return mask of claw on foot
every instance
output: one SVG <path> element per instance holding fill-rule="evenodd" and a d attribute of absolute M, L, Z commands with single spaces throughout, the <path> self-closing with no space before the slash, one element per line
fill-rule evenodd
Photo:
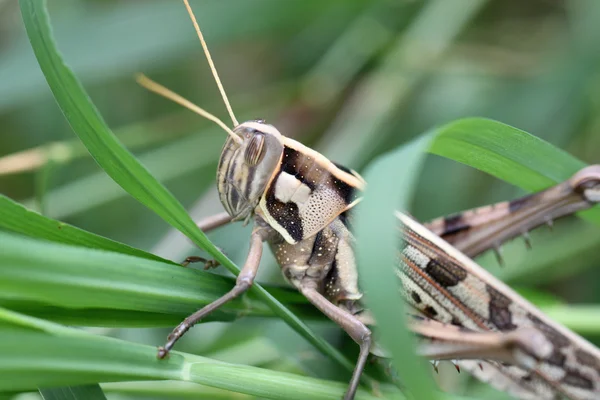
<path fill-rule="evenodd" d="M 163 359 L 167 356 L 169 352 L 166 348 L 161 346 L 161 347 L 158 348 L 157 357 L 159 359 Z"/>
<path fill-rule="evenodd" d="M 214 268 L 220 265 L 218 261 L 213 259 L 207 259 L 202 257 L 196 256 L 189 256 L 180 264 L 184 267 L 188 266 L 191 263 L 204 263 L 204 270 L 208 270 L 209 269 Z"/>
<path fill-rule="evenodd" d="M 218 261 L 213 259 L 206 261 L 203 269 L 206 270 L 207 270 L 218 267 L 220 265 Z"/>

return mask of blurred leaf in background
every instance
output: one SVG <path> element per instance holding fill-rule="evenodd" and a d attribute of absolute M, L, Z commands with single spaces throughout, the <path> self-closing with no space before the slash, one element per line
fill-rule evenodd
<path fill-rule="evenodd" d="M 286 134 L 359 171 L 381 154 L 441 125 L 466 116 L 488 117 L 530 132 L 589 164 L 600 162 L 600 3 L 595 0 L 336 0 L 325 2 L 314 0 L 205 0 L 192 3 L 239 121 L 262 117 Z M 225 136 L 206 121 L 138 87 L 132 76 L 141 71 L 225 120 L 226 113 L 185 9 L 178 1 L 54 0 L 48 5 L 57 45 L 114 133 L 197 219 L 221 210 L 214 187 L 215 168 Z M 31 49 L 16 2 L 0 1 L 0 193 L 48 216 L 176 262 L 199 251 L 180 234 L 169 230 L 163 221 L 133 200 L 98 167 L 75 137 L 53 99 Z M 600 232 L 598 228 L 573 217 L 557 224 L 553 232 L 541 229 L 532 234 L 533 251 L 527 251 L 518 239 L 503 249 L 507 266 L 501 270 L 489 253 L 478 261 L 541 304 L 550 306 L 558 319 L 562 303 L 600 304 Z M 191 331 L 179 349 L 217 359 L 335 380 L 345 380 L 344 372 L 275 320 L 248 318 L 229 323 L 211 322 Z M 520 195 L 525 192 L 471 168 L 437 156 L 427 156 L 416 187 L 411 213 L 423 220 Z M 110 384 L 104 388 L 108 398 L 190 398 L 200 393 L 183 386 Z M 237 264 L 243 262 L 249 230 L 234 224 L 209 236 Z M 162 343 L 169 329 L 93 328 L 96 333 L 154 346 Z M 332 325 L 318 318 L 311 326 L 354 359 L 356 348 Z M 262 266 L 258 281 L 281 285 L 282 279 L 270 255 Z M 438 378 L 448 390 L 463 394 L 467 380 L 444 372 Z M 205 398 L 244 398 L 248 396 L 206 388 Z M 19 303 L 17 310 L 43 317 L 39 305 Z M 600 327 L 580 326 L 592 341 L 600 342 Z M 492 394 L 477 383 L 466 392 L 475 397 Z M 570 321 L 575 327 L 595 312 L 580 308 L 581 317 Z M 154 318 L 166 327 L 178 317 Z"/>

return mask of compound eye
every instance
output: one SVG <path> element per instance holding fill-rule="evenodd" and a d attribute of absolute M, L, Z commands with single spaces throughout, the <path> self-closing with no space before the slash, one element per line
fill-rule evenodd
<path fill-rule="evenodd" d="M 244 156 L 244 160 L 247 165 L 252 166 L 256 165 L 263 159 L 265 151 L 264 145 L 265 141 L 265 138 L 263 134 L 257 133 L 250 140 L 245 150 Z"/>

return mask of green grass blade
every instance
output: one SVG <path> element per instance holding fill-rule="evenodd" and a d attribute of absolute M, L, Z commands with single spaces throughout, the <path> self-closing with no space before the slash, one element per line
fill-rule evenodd
<path fill-rule="evenodd" d="M 502 123 L 484 118 L 466 118 L 449 123 L 434 130 L 435 138 L 429 150 L 431 153 L 446 157 L 481 170 L 507 182 L 529 191 L 538 191 L 568 179 L 586 164 L 564 151 L 526 132 Z M 581 213 L 588 220 L 600 225 L 600 207 Z"/>
<path fill-rule="evenodd" d="M 39 392 L 44 400 L 106 400 L 104 393 L 98 384 L 90 384 L 88 385 L 73 386 L 45 389 L 40 389 Z"/>
<path fill-rule="evenodd" d="M 567 179 L 576 171 L 584 167 L 584 163 L 562 150 L 529 133 L 494 120 L 482 118 L 467 118 L 451 122 L 436 129 L 436 138 L 430 149 L 431 153 L 440 155 L 479 169 L 510 183 L 531 191 L 542 190 L 548 186 Z"/>
<path fill-rule="evenodd" d="M 0 302 L 6 306 L 27 313 L 89 326 L 102 325 L 101 321 L 107 321 L 112 326 L 133 326 L 172 325 L 200 307 L 214 301 L 232 286 L 234 279 L 189 268 L 175 268 L 170 264 L 123 254 L 47 242 L 0 232 Z M 273 312 L 252 293 L 243 298 L 232 301 L 211 315 L 210 320 L 230 320 L 240 315 L 273 316 Z M 299 311 L 306 310 L 310 316 L 312 308 L 303 306 L 307 302 L 295 291 L 273 288 L 273 293 Z"/>
<path fill-rule="evenodd" d="M 23 206 L 0 194 L 0 228 L 32 237 L 48 240 L 60 243 L 69 244 L 116 252 L 153 260 L 172 263 L 152 254 L 118 242 L 83 230 L 62 222 L 48 218 L 33 211 L 29 210 Z"/>
<path fill-rule="evenodd" d="M 253 367 L 232 364 L 174 351 L 167 360 L 157 360 L 154 347 L 98 336 L 27 317 L 0 308 L 0 373 L 3 378 L 0 382 L 0 390 L 29 390 L 38 386 L 78 385 L 93 382 L 113 382 L 139 380 L 162 380 L 166 379 L 191 382 L 272 399 L 339 399 L 345 389 L 345 383 L 327 381 Z M 361 390 L 356 400 L 378 398 Z M 385 386 L 382 390 L 388 399 L 392 396 Z"/>
<path fill-rule="evenodd" d="M 197 227 L 183 207 L 120 143 L 105 123 L 74 74 L 65 64 L 60 56 L 53 39 L 44 0 L 25 0 L 20 3 L 23 18 L 28 36 L 37 59 L 56 100 L 72 128 L 101 167 L 120 185 L 134 197 L 188 237 L 197 245 L 209 253 L 233 274 L 239 273 L 239 268 L 215 247 Z M 263 288 L 256 283 L 250 290 L 254 293 L 291 327 L 321 351 L 338 362 L 348 370 L 352 370 L 352 364 L 342 354 L 320 337 L 314 334 L 305 323 L 287 309 Z"/>
<path fill-rule="evenodd" d="M 366 302 L 372 310 L 378 323 L 377 328 L 380 333 L 383 345 L 393 356 L 394 365 L 403 383 L 415 398 L 428 400 L 437 398 L 432 381 L 428 375 L 430 369 L 414 354 L 415 340 L 407 330 L 403 299 L 398 291 L 398 283 L 394 273 L 399 242 L 398 222 L 392 215 L 396 209 L 407 209 L 431 137 L 425 136 L 381 157 L 366 169 L 364 176 L 368 183 L 368 189 L 363 200 L 358 208 L 355 224 L 355 229 L 357 240 L 357 257 L 361 285 L 364 289 Z"/>
<path fill-rule="evenodd" d="M 600 306 L 596 305 L 574 305 L 567 306 L 555 305 L 553 306 L 543 307 L 542 309 L 544 313 L 554 320 L 559 321 L 569 328 L 581 334 L 586 335 L 598 336 L 600 333 Z"/>
<path fill-rule="evenodd" d="M 182 206 L 132 155 L 118 140 L 106 124 L 77 79 L 61 58 L 52 38 L 49 20 L 47 14 L 44 1 L 38 0 L 20 2 L 24 21 L 33 50 L 55 98 L 64 115 L 75 132 L 93 157 L 109 176 L 135 198 L 156 213 L 170 224 L 185 233 L 202 248 L 215 254 L 215 250 L 208 240 L 197 228 Z"/>
<path fill-rule="evenodd" d="M 204 385 L 175 381 L 162 381 L 158 382 L 146 381 L 141 382 L 107 383 L 102 385 L 103 390 L 110 395 L 114 394 L 131 398 L 144 398 L 151 397 L 156 398 L 183 399 L 196 400 L 200 399 L 223 400 L 255 400 L 255 397 L 239 393 L 234 393 L 220 389 L 209 387 Z"/>

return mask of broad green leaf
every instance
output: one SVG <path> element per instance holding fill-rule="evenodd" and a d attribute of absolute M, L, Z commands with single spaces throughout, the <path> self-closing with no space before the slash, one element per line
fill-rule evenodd
<path fill-rule="evenodd" d="M 371 307 L 377 322 L 377 329 L 380 334 L 383 345 L 393 355 L 394 365 L 403 383 L 414 397 L 420 399 L 433 399 L 437 398 L 427 369 L 422 360 L 414 355 L 415 340 L 407 330 L 403 300 L 398 290 L 398 281 L 394 272 L 397 261 L 397 253 L 400 242 L 398 226 L 398 221 L 393 216 L 396 209 L 406 210 L 410 202 L 413 189 L 431 139 L 431 135 L 425 135 L 420 138 L 378 159 L 366 169 L 364 176 L 369 184 L 364 199 L 357 208 L 355 227 L 357 241 L 357 260 L 361 285 L 364 289 L 366 303 Z"/>
<path fill-rule="evenodd" d="M 122 253 L 153 260 L 171 263 L 171 262 L 154 255 L 132 247 L 92 233 L 83 230 L 68 224 L 46 217 L 28 209 L 23 206 L 0 194 L 0 228 L 33 237 L 52 241 L 62 243 L 82 246 L 94 249 L 99 249 Z"/>
<path fill-rule="evenodd" d="M 209 253 L 226 268 L 234 274 L 239 273 L 239 268 L 217 249 L 197 227 L 184 208 L 171 193 L 158 182 L 121 144 L 108 127 L 75 76 L 62 60 L 53 39 L 44 0 L 25 0 L 20 3 L 23 18 L 28 36 L 37 59 L 55 98 L 64 115 L 92 156 L 111 178 L 139 201 L 187 236 L 197 245 Z M 352 364 L 342 354 L 320 337 L 316 336 L 303 321 L 289 311 L 260 285 L 254 284 L 250 291 L 263 301 L 284 321 L 321 351 L 337 361 L 348 370 L 352 370 Z"/>
<path fill-rule="evenodd" d="M 39 391 L 44 400 L 106 400 L 106 397 L 98 384 L 87 384 L 89 385 L 71 386 L 55 388 L 41 389 Z"/>

